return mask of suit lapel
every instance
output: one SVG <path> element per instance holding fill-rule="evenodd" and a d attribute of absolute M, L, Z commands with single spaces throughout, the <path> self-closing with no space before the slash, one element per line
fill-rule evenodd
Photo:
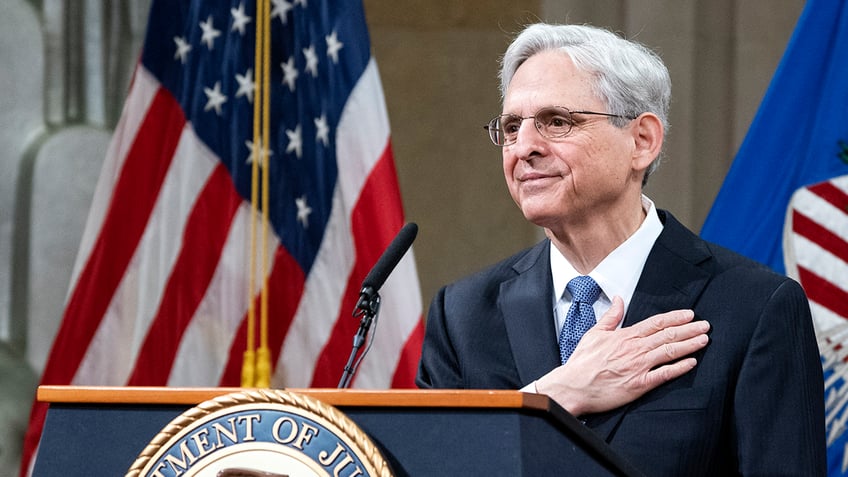
<path fill-rule="evenodd" d="M 549 241 L 545 240 L 528 251 L 513 267 L 518 276 L 502 282 L 498 299 L 498 307 L 503 317 L 521 386 L 529 384 L 560 364 L 556 342 L 552 302 L 553 288 L 549 262 Z"/>
<path fill-rule="evenodd" d="M 656 314 L 676 309 L 691 308 L 710 278 L 709 272 L 702 268 L 701 264 L 712 256 L 704 242 L 686 229 L 669 214 L 659 211 L 664 219 L 664 229 L 650 253 L 633 296 L 623 326 L 630 326 Z"/>
<path fill-rule="evenodd" d="M 672 215 L 664 211 L 658 211 L 664 223 L 663 231 L 660 235 L 650 253 L 628 309 L 623 326 L 631 326 L 653 315 L 677 309 L 692 309 L 711 276 L 703 265 L 711 256 L 706 244 L 678 222 Z M 610 441 L 621 420 L 633 405 L 629 405 L 612 411 L 592 416 L 586 421 L 604 440 Z"/>

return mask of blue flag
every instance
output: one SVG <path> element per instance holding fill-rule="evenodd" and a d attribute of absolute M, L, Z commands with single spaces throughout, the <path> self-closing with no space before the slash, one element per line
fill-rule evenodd
<path fill-rule="evenodd" d="M 848 3 L 840 0 L 809 0 L 806 5 L 773 80 L 702 229 L 704 239 L 721 244 L 798 280 L 808 295 L 820 349 L 825 381 L 828 476 L 848 476 L 848 433 L 844 432 L 848 421 L 848 384 L 844 377 L 848 372 L 848 235 Z"/>
<path fill-rule="evenodd" d="M 811 0 L 806 4 L 786 51 L 748 133 L 736 157 L 701 231 L 703 238 L 723 245 L 769 266 L 779 272 L 784 272 L 781 236 L 788 203 L 793 192 L 803 186 L 848 173 L 848 163 L 839 158 L 848 156 L 848 3 L 838 0 Z"/>

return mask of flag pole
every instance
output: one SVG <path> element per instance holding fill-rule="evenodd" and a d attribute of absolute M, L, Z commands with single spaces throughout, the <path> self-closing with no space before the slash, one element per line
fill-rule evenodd
<path fill-rule="evenodd" d="M 255 340 L 256 332 L 256 309 L 254 295 L 256 286 L 257 236 L 256 238 L 259 197 L 260 177 L 260 161 L 263 168 L 268 167 L 266 163 L 268 140 L 263 127 L 264 125 L 263 109 L 265 105 L 265 73 L 267 52 L 263 51 L 265 46 L 266 26 L 265 20 L 267 0 L 256 0 L 255 54 L 254 59 L 255 71 L 254 75 L 255 89 L 253 115 L 253 140 L 251 152 L 251 205 L 248 295 L 248 306 L 246 348 L 243 357 L 241 380 L 241 387 L 257 387 L 257 357 Z M 263 259 L 262 270 L 262 295 L 264 298 L 267 281 Z M 263 220 L 267 214 L 267 206 L 263 201 Z M 263 297 L 259 312 L 263 314 L 264 304 Z"/>
<path fill-rule="evenodd" d="M 270 25 L 269 4 L 268 0 L 257 0 L 262 6 L 261 16 L 257 17 L 257 24 L 263 23 L 262 48 L 262 76 L 263 84 L 260 91 L 262 100 L 262 146 L 263 150 L 262 161 L 262 210 L 263 214 L 261 243 L 261 274 L 262 280 L 260 318 L 260 346 L 258 350 L 256 368 L 256 387 L 270 388 L 270 352 L 268 344 L 268 296 L 267 249 L 270 219 L 269 214 L 270 203 L 269 182 L 269 169 L 270 105 Z"/>

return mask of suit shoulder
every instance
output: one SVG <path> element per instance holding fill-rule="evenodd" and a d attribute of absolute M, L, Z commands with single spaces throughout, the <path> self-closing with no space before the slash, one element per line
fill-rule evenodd
<path fill-rule="evenodd" d="M 547 239 L 531 247 L 523 250 L 511 256 L 447 285 L 444 289 L 452 291 L 471 292 L 481 293 L 490 288 L 496 288 L 504 281 L 515 277 L 520 273 L 533 266 L 540 260 L 546 260 L 549 243 Z"/>
<path fill-rule="evenodd" d="M 712 276 L 709 289 L 720 291 L 725 300 L 741 308 L 752 307 L 748 309 L 749 313 L 755 314 L 755 308 L 777 300 L 786 311 L 799 307 L 808 309 L 806 293 L 798 282 L 790 277 L 776 272 L 770 268 L 749 258 L 716 244 L 706 242 L 712 254 L 712 259 L 708 266 L 711 270 Z"/>
<path fill-rule="evenodd" d="M 783 282 L 794 280 L 784 275 L 778 274 L 768 267 L 740 254 L 713 242 L 706 241 L 680 223 L 668 211 L 661 211 L 661 216 L 665 224 L 664 230 L 657 244 L 685 261 L 697 266 L 702 267 L 714 276 L 732 276 L 742 280 L 746 283 L 753 281 L 771 286 L 776 286 Z"/>
<path fill-rule="evenodd" d="M 765 265 L 751 259 L 715 243 L 704 242 L 712 254 L 715 271 L 719 273 L 730 273 L 743 276 L 749 276 L 768 283 L 777 284 L 787 281 L 795 281 L 785 275 L 780 274 Z"/>

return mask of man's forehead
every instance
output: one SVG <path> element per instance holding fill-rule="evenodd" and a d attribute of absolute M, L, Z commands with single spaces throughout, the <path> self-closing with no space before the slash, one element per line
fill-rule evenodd
<path fill-rule="evenodd" d="M 504 113 L 515 114 L 527 114 L 540 108 L 553 105 L 574 108 L 587 108 L 596 104 L 591 75 L 575 67 L 569 56 L 561 51 L 546 51 L 532 56 L 516 70 L 505 92 L 502 108 Z"/>

